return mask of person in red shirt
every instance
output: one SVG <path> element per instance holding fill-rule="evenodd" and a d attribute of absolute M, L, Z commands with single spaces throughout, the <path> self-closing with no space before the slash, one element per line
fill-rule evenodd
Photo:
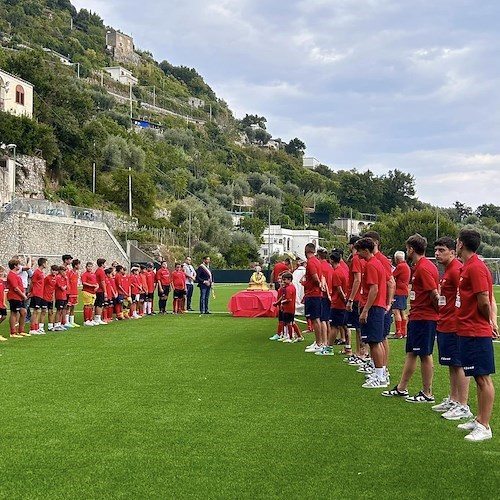
<path fill-rule="evenodd" d="M 78 303 L 78 284 L 80 277 L 79 272 L 81 263 L 79 259 L 73 259 L 71 265 L 71 269 L 67 268 L 66 272 L 66 276 L 68 281 L 68 301 L 67 305 L 68 317 L 68 325 L 71 327 L 77 328 L 81 326 L 75 322 L 75 307 Z"/>
<path fill-rule="evenodd" d="M 361 325 L 361 338 L 363 342 L 368 344 L 370 348 L 370 353 L 375 367 L 373 372 L 362 386 L 364 388 L 372 388 L 387 387 L 388 383 L 386 368 L 384 364 L 384 349 L 382 345 L 384 338 L 384 317 L 386 312 L 387 296 L 387 277 L 383 265 L 374 255 L 375 243 L 372 238 L 363 237 L 354 244 L 360 258 L 364 259 L 366 263 L 362 278 L 362 285 L 363 293 L 361 297 L 361 305 L 362 309 L 359 318 Z"/>
<path fill-rule="evenodd" d="M 63 314 L 67 304 L 68 284 L 66 274 L 66 268 L 62 265 L 58 267 L 58 275 L 56 276 L 55 297 L 55 309 L 56 307 L 55 324 L 53 330 L 56 331 L 64 331 L 65 329 L 62 324 Z"/>
<path fill-rule="evenodd" d="M 313 243 L 308 243 L 305 247 L 305 253 L 307 261 L 306 272 L 302 279 L 302 283 L 304 287 L 304 295 L 305 317 L 311 320 L 315 335 L 315 341 L 311 345 L 306 347 L 305 352 L 317 352 L 321 350 L 326 341 L 323 337 L 323 333 L 321 323 L 321 312 L 323 291 L 322 282 L 322 275 L 321 264 L 315 254 L 317 249 Z"/>
<path fill-rule="evenodd" d="M 459 337 L 459 354 L 465 375 L 474 377 L 477 388 L 477 400 L 478 412 L 476 418 L 464 424 L 459 425 L 459 429 L 471 431 L 464 439 L 471 442 L 483 441 L 492 438 L 492 431 L 489 425 L 495 397 L 495 389 L 490 375 L 495 373 L 495 367 L 492 337 L 498 335 L 497 314 L 496 305 L 492 291 L 492 278 L 490 272 L 484 263 L 478 257 L 476 253 L 481 243 L 481 238 L 479 232 L 469 229 L 462 229 L 458 235 L 457 244 L 457 255 L 462 258 L 464 264 L 461 270 L 456 301 L 457 313 L 457 333 Z"/>
<path fill-rule="evenodd" d="M 7 298 L 9 302 L 11 314 L 9 319 L 10 325 L 10 336 L 13 338 L 19 338 L 30 335 L 24 332 L 24 328 L 26 315 L 26 310 L 24 306 L 24 302 L 27 298 L 19 272 L 21 268 L 20 260 L 16 258 L 17 259 L 11 259 L 8 264 L 10 270 L 7 276 L 7 287 L 8 289 Z"/>
<path fill-rule="evenodd" d="M 61 321 L 62 325 L 65 329 L 74 328 L 74 325 L 71 324 L 69 318 L 70 310 L 69 287 L 69 277 L 67 273 L 70 271 L 70 266 L 72 262 L 73 258 L 70 254 L 66 254 L 62 256 L 62 266 L 64 267 L 67 280 L 68 280 L 68 287 L 66 291 L 67 293 L 66 300 L 66 304 L 64 308 L 62 313 L 62 317 Z"/>
<path fill-rule="evenodd" d="M 333 269 L 331 277 L 331 303 L 330 316 L 331 338 L 328 344 L 332 345 L 338 336 L 344 341 L 345 345 L 344 349 L 338 353 L 343 354 L 352 355 L 351 340 L 350 329 L 346 327 L 347 321 L 347 308 L 346 310 L 348 281 L 349 273 L 349 269 L 345 264 L 340 253 L 333 251 L 330 257 Z"/>
<path fill-rule="evenodd" d="M 271 280 L 274 284 L 276 292 L 280 287 L 280 277 L 283 272 L 291 271 L 291 259 L 287 258 L 282 262 L 278 262 L 274 267 L 271 276 Z"/>
<path fill-rule="evenodd" d="M 292 283 L 293 275 L 290 271 L 286 271 L 281 274 L 281 279 L 283 284 L 281 298 L 280 296 L 279 304 L 284 326 L 285 337 L 283 341 L 285 343 L 299 342 L 303 341 L 303 338 L 299 328 L 295 323 L 296 292 L 296 288 Z M 297 336 L 294 339 L 294 331 Z"/>
<path fill-rule="evenodd" d="M 182 264 L 176 262 L 175 269 L 172 274 L 172 278 L 171 282 L 173 289 L 173 314 L 182 314 L 184 311 L 184 305 L 186 293 L 186 279 L 185 274 L 182 268 Z"/>
<path fill-rule="evenodd" d="M 383 396 L 396 397 L 405 397 L 407 402 L 418 403 L 434 403 L 435 399 L 432 393 L 433 363 L 432 353 L 436 334 L 436 328 L 438 317 L 438 290 L 439 276 L 437 268 L 430 260 L 425 257 L 425 253 L 427 246 L 427 239 L 419 234 L 415 234 L 406 240 L 407 254 L 414 264 L 412 282 L 412 290 L 410 294 L 410 309 L 406 347 L 406 357 L 402 375 L 400 381 L 393 389 L 383 392 Z M 414 396 L 409 396 L 407 389 L 408 384 L 416 369 L 418 356 L 420 357 L 421 365 L 422 389 Z"/>
<path fill-rule="evenodd" d="M 161 263 L 161 266 L 156 273 L 156 280 L 158 284 L 158 288 L 159 302 L 158 302 L 160 314 L 164 315 L 166 312 L 167 303 L 170 290 L 171 281 L 170 274 L 167 261 L 163 260 Z"/>
<path fill-rule="evenodd" d="M 54 305 L 54 297 L 56 285 L 56 278 L 59 272 L 59 265 L 52 265 L 50 269 L 50 273 L 45 277 L 44 281 L 43 298 L 42 311 L 40 319 L 40 322 L 43 327 L 45 317 L 45 313 L 47 313 L 48 319 L 48 323 L 47 327 L 48 331 L 54 331 L 54 322 L 53 324 L 54 317 L 53 313 Z"/>
<path fill-rule="evenodd" d="M 30 323 L 30 334 L 33 335 L 44 334 L 45 332 L 43 328 L 43 320 L 41 328 L 39 323 L 43 302 L 43 291 L 45 275 L 44 276 L 44 271 L 48 266 L 46 258 L 40 257 L 38 260 L 38 268 L 34 271 L 32 276 L 28 294 L 30 298 L 30 306 L 33 310 Z"/>
<path fill-rule="evenodd" d="M 156 286 L 156 274 L 153 263 L 148 263 L 146 267 L 145 276 L 146 274 L 146 294 L 145 309 L 144 313 L 148 315 L 155 315 L 153 304 L 154 298 L 154 293 Z"/>
<path fill-rule="evenodd" d="M 87 262 L 85 272 L 81 275 L 82 289 L 82 296 L 84 308 L 83 312 L 84 316 L 84 326 L 95 326 L 96 324 L 93 320 L 94 305 L 96 297 L 96 291 L 99 287 L 95 273 L 93 271 L 93 262 Z"/>
<path fill-rule="evenodd" d="M 123 304 L 125 299 L 128 295 L 124 287 L 125 283 L 125 269 L 123 265 L 118 264 L 115 269 L 114 282 L 115 280 L 114 286 L 117 295 L 114 301 L 114 309 L 117 320 L 124 320 L 123 311 Z"/>
<path fill-rule="evenodd" d="M 5 289 L 6 291 L 5 282 L 5 268 L 2 266 L 0 266 L 0 325 L 7 317 L 7 312 L 5 300 Z M 0 341 L 7 341 L 8 339 L 0 335 Z"/>
<path fill-rule="evenodd" d="M 434 411 L 442 412 L 443 418 L 451 420 L 469 419 L 473 416 L 467 404 L 468 396 L 469 381 L 465 376 L 460 359 L 458 349 L 457 323 L 455 303 L 462 265 L 455 257 L 456 245 L 456 240 L 445 236 L 437 240 L 434 244 L 436 262 L 444 266 L 445 270 L 440 280 L 438 292 L 439 319 L 437 325 L 437 339 L 440 365 L 449 367 L 450 394 L 441 403 L 432 407 Z"/>
<path fill-rule="evenodd" d="M 405 259 L 405 252 L 401 251 L 397 251 L 394 255 L 396 265 L 393 274 L 396 286 L 393 305 L 393 309 L 394 313 L 396 330 L 396 338 L 401 339 L 407 337 L 407 316 L 406 312 L 407 306 L 407 300 L 409 293 L 409 284 L 411 273 L 411 271 Z"/>
<path fill-rule="evenodd" d="M 357 255 L 355 244 L 360 238 L 359 236 L 352 236 L 349 241 L 349 245 L 351 252 L 351 256 L 349 264 L 348 284 L 347 293 L 348 300 L 346 304 L 347 318 L 347 326 L 355 329 L 356 333 L 356 350 L 355 355 L 346 358 L 349 364 L 355 366 L 362 365 L 365 361 L 368 355 L 367 350 L 367 346 L 361 339 L 361 332 L 359 318 L 359 305 L 361 298 L 361 284 L 362 276 L 366 262 Z"/>
<path fill-rule="evenodd" d="M 100 258 L 97 261 L 97 268 L 95 273 L 97 281 L 98 287 L 96 290 L 95 307 L 95 318 L 94 323 L 98 325 L 103 325 L 107 324 L 102 317 L 103 312 L 103 308 L 107 306 L 108 297 L 106 289 L 106 280 L 105 267 L 106 259 Z"/>
<path fill-rule="evenodd" d="M 273 306 L 278 308 L 278 325 L 276 334 L 269 338 L 269 340 L 273 340 L 281 341 L 285 339 L 284 333 L 285 329 L 284 326 L 283 313 L 281 305 L 281 301 L 284 291 L 284 281 L 282 280 L 280 281 L 281 285 L 277 291 L 277 295 L 276 300 L 273 304 Z"/>
<path fill-rule="evenodd" d="M 333 268 L 328 259 L 328 254 L 327 250 L 323 248 L 319 248 L 317 251 L 317 256 L 321 266 L 322 282 L 322 289 L 321 318 L 320 316 L 323 344 L 323 351 L 328 345 L 328 339 L 330 335 L 330 324 L 329 326 L 331 303 L 331 277 L 333 273 Z"/>
<path fill-rule="evenodd" d="M 142 316 L 138 313 L 141 312 L 140 305 L 140 299 L 142 292 L 142 282 L 140 274 L 140 268 L 136 266 L 131 266 L 131 273 L 129 277 L 130 285 L 130 290 L 132 301 L 130 315 L 132 319 L 140 319 Z"/>
<path fill-rule="evenodd" d="M 103 310 L 103 320 L 108 323 L 113 321 L 113 316 L 114 306 L 116 302 L 118 295 L 116 288 L 115 281 L 115 269 L 111 267 L 106 269 L 105 268 L 106 284 L 106 291 L 108 299 Z"/>

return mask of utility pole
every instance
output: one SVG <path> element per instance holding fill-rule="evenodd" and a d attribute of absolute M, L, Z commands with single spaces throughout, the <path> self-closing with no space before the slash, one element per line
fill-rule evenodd
<path fill-rule="evenodd" d="M 129 82 L 129 91 L 130 109 L 130 118 L 132 121 L 133 113 L 133 109 L 132 92 L 132 84 L 133 83 Z"/>
<path fill-rule="evenodd" d="M 209 104 L 209 108 L 210 124 L 212 121 L 212 106 L 213 105 Z"/>
<path fill-rule="evenodd" d="M 440 239 L 439 238 L 439 211 L 440 210 L 436 209 L 436 240 Z"/>
<path fill-rule="evenodd" d="M 189 209 L 188 216 L 188 224 L 189 222 L 188 229 L 188 255 L 191 255 L 191 229 L 192 215 L 190 210 Z"/>
<path fill-rule="evenodd" d="M 270 274 L 271 272 L 271 210 L 269 207 L 268 212 L 268 254 L 269 264 L 268 268 Z M 269 277 L 270 279 L 270 275 L 269 273 Z"/>
<path fill-rule="evenodd" d="M 153 86 L 153 106 L 156 107 L 156 88 L 157 87 Z"/>
<path fill-rule="evenodd" d="M 92 167 L 93 167 L 92 172 L 92 191 L 95 195 L 96 189 L 96 164 L 94 160 Z M 94 156 L 95 154 L 95 147 L 96 145 L 94 140 L 94 142 Z"/>
<path fill-rule="evenodd" d="M 128 185 L 129 191 L 128 196 L 129 216 L 132 217 L 132 183 L 131 168 L 130 165 L 128 169 L 129 171 L 128 181 Z"/>

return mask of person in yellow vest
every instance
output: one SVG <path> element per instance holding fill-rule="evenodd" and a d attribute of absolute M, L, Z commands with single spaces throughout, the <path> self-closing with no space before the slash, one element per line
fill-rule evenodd
<path fill-rule="evenodd" d="M 252 275 L 249 282 L 248 290 L 255 290 L 266 291 L 269 289 L 267 284 L 265 275 L 263 274 L 260 266 L 255 266 L 255 271 Z"/>

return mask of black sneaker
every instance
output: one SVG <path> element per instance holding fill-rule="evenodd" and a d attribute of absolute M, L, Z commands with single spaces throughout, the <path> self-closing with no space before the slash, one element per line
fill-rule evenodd
<path fill-rule="evenodd" d="M 405 398 L 409 397 L 409 394 L 407 390 L 400 391 L 397 385 L 392 388 L 393 389 L 387 390 L 382 392 L 382 395 L 386 397 L 405 397 Z"/>
<path fill-rule="evenodd" d="M 415 396 L 409 396 L 409 395 L 405 398 L 406 402 L 417 403 L 435 403 L 435 399 L 433 395 L 429 396 L 426 395 L 423 391 L 419 391 Z"/>

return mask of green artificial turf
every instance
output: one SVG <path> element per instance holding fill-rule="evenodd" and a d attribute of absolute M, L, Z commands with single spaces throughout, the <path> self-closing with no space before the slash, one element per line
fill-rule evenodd
<path fill-rule="evenodd" d="M 379 390 L 362 389 L 363 376 L 342 362 L 342 356 L 322 357 L 304 353 L 304 344 L 283 344 L 267 340 L 277 327 L 275 319 L 241 319 L 222 314 L 207 316 L 192 314 L 159 316 L 5 342 L 0 345 L 0 364 L 3 382 L 0 389 L 2 416 L 0 448 L 1 466 L 0 497 L 5 499 L 144 498 L 492 498 L 498 495 L 500 451 L 500 419 L 496 408 L 492 422 L 494 439 L 483 443 L 466 443 L 453 422 L 445 421 L 427 405 L 417 405 L 382 397 Z M 394 384 L 400 374 L 404 356 L 404 341 L 391 341 L 391 371 Z M 230 294 L 241 287 L 219 287 L 211 309 L 224 311 Z M 437 399 L 447 395 L 446 371 L 436 365 L 434 391 Z M 418 373 L 410 385 L 411 393 L 420 389 Z M 470 401 L 474 412 L 476 392 L 472 383 Z M 500 344 L 495 344 L 497 367 L 500 362 Z"/>

